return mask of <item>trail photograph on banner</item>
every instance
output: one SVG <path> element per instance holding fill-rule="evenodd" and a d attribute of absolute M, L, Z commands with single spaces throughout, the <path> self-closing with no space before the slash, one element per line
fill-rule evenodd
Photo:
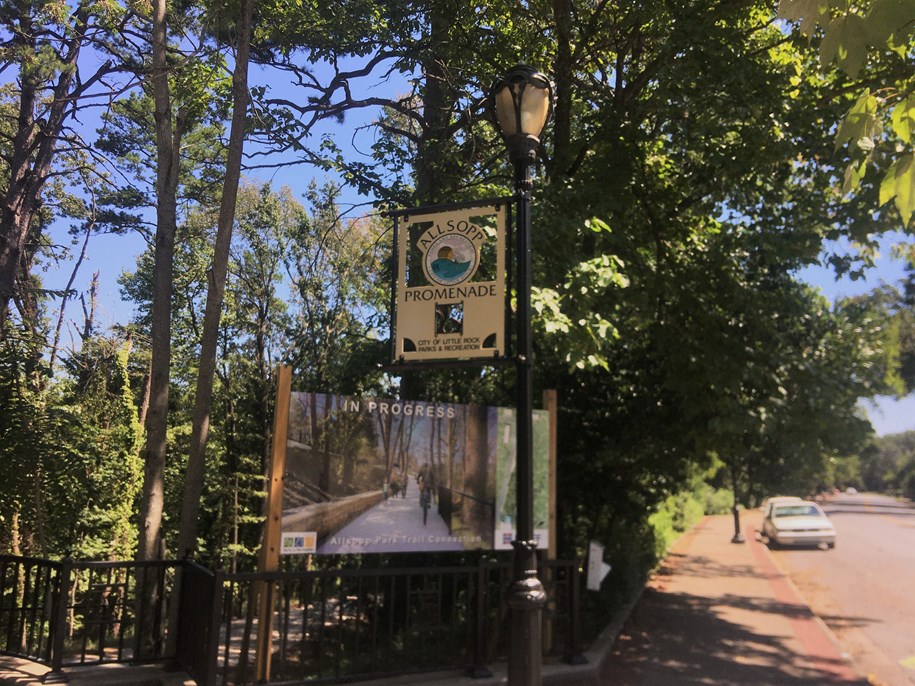
<path fill-rule="evenodd" d="M 409 401 L 312 393 L 291 393 L 284 478 L 282 524 L 283 554 L 305 554 L 485 550 L 510 548 L 514 537 L 515 493 L 515 414 L 513 409 L 464 404 Z M 547 547 L 548 491 L 548 412 L 534 411 L 534 441 L 535 531 L 539 547 Z"/>

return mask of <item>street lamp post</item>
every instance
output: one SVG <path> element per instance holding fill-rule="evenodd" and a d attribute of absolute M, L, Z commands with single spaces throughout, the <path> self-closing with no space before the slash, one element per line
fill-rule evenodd
<path fill-rule="evenodd" d="M 546 76 L 524 65 L 514 68 L 491 88 L 490 104 L 494 118 L 506 143 L 514 167 L 517 208 L 517 325 L 515 358 L 517 371 L 516 452 L 516 540 L 512 541 L 514 552 L 513 579 L 508 592 L 508 602 L 511 609 L 511 624 L 508 667 L 508 686 L 538 686 L 542 683 L 541 612 L 547 596 L 537 575 L 536 542 L 533 529 L 533 379 L 531 329 L 531 234 L 530 211 L 532 183 L 530 169 L 536 158 L 540 135 L 549 115 L 552 98 L 552 85 Z"/>

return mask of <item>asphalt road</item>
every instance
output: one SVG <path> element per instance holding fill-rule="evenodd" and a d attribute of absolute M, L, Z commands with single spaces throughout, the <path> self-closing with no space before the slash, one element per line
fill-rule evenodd
<path fill-rule="evenodd" d="M 841 495 L 828 497 L 821 503 L 837 529 L 837 544 L 834 550 L 806 549 L 772 550 L 776 562 L 800 590 L 814 612 L 825 621 L 872 684 L 883 686 L 912 686 L 915 682 L 915 506 L 884 496 L 871 494 Z"/>

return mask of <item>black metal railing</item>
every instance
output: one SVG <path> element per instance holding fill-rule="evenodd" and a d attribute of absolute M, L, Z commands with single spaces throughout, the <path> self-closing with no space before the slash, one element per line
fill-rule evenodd
<path fill-rule="evenodd" d="M 160 661 L 174 658 L 165 651 L 165 611 L 175 572 L 181 563 L 164 561 L 136 562 L 78 562 L 68 559 L 52 561 L 35 558 L 0 555 L 0 652 L 47 663 L 57 672 L 64 666 L 120 662 Z"/>
<path fill-rule="evenodd" d="M 475 676 L 489 674 L 486 666 L 506 657 L 508 609 L 504 597 L 511 575 L 510 564 L 483 561 L 474 566 L 397 569 L 355 569 L 222 575 L 221 617 L 214 680 L 206 682 L 225 686 L 269 682 L 329 682 L 443 670 L 466 669 Z M 542 563 L 543 578 L 550 600 L 544 612 L 544 623 L 550 627 L 545 653 L 576 662 L 582 651 L 577 639 L 579 567 L 571 562 L 557 561 Z M 271 632 L 274 637 L 269 671 L 257 663 L 258 603 L 265 585 L 271 585 L 275 602 Z"/>
<path fill-rule="evenodd" d="M 176 647 L 177 662 L 201 685 L 216 683 L 216 662 L 218 654 L 219 627 L 222 613 L 223 581 L 220 573 L 211 571 L 193 562 L 188 562 L 185 566 L 182 574 L 180 607 L 178 615 L 178 639 Z"/>
<path fill-rule="evenodd" d="M 50 661 L 52 633 L 60 580 L 61 563 L 27 557 L 11 557 L 1 556 L 0 561 L 0 647 L 5 654 L 41 661 Z"/>
<path fill-rule="evenodd" d="M 346 569 L 234 574 L 214 572 L 189 561 L 97 562 L 52 561 L 0 555 L 0 652 L 47 663 L 56 671 L 65 666 L 111 662 L 170 661 L 187 670 L 200 686 L 238 686 L 257 683 L 323 683 L 465 668 L 473 677 L 489 674 L 487 666 L 506 657 L 508 607 L 504 597 L 511 578 L 510 563 L 484 559 L 474 565 L 400 569 Z M 542 562 L 540 575 L 550 598 L 544 610 L 544 654 L 576 663 L 582 654 L 578 639 L 579 572 L 577 564 L 566 561 Z M 181 578 L 176 641 L 166 641 L 167 604 L 179 569 Z M 270 602 L 270 651 L 257 650 L 267 637 L 258 633 L 264 602 Z"/>

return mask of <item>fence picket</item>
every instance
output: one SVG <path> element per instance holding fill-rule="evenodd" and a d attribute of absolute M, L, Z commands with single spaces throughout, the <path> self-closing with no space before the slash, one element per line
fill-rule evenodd
<path fill-rule="evenodd" d="M 393 569 L 373 568 L 251 573 L 212 572 L 190 561 L 98 562 L 55 561 L 0 555 L 0 652 L 49 663 L 58 676 L 66 666 L 107 662 L 174 661 L 194 676 L 200 686 L 241 686 L 254 683 L 253 653 L 258 585 L 269 584 L 279 596 L 273 618 L 280 635 L 270 681 L 277 683 L 345 681 L 462 668 L 479 677 L 489 672 L 487 664 L 504 658 L 506 645 L 504 591 L 511 565 L 483 557 L 476 565 Z M 552 602 L 550 614 L 567 660 L 577 661 L 581 657 L 578 633 L 579 573 L 573 561 L 544 562 L 553 572 L 544 576 Z M 166 602 L 179 604 L 178 634 L 175 641 L 166 641 Z M 181 598 L 170 598 L 176 574 L 181 574 Z M 152 631 L 141 648 L 141 623 Z"/>

